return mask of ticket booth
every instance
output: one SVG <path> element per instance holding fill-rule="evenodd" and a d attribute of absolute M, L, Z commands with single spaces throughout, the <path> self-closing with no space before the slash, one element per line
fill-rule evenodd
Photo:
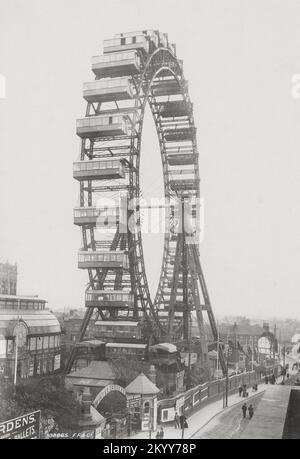
<path fill-rule="evenodd" d="M 146 431 L 155 431 L 157 427 L 157 394 L 160 392 L 156 385 L 152 382 L 142 373 L 136 378 L 126 387 L 127 406 L 132 421 L 135 425 L 137 430 Z"/>

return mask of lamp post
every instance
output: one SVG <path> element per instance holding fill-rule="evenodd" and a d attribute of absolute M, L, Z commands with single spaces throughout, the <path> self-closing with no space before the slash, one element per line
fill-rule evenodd
<path fill-rule="evenodd" d="M 18 384 L 17 383 L 17 372 L 18 354 L 18 335 L 20 318 L 19 314 L 20 310 L 20 299 L 18 299 L 17 306 L 17 323 L 16 330 L 15 349 L 15 356 L 14 375 L 14 385 Z"/>
<path fill-rule="evenodd" d="M 229 344 L 225 344 L 226 365 L 226 369 L 225 386 L 225 404 L 223 401 L 223 408 L 229 407 L 228 406 L 228 401 L 229 383 L 229 373 L 228 369 L 229 365 Z"/>

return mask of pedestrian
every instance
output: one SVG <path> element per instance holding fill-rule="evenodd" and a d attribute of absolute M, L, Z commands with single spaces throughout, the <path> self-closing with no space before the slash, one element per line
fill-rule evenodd
<path fill-rule="evenodd" d="M 265 384 L 268 384 L 269 381 L 268 376 L 265 376 Z"/>
<path fill-rule="evenodd" d="M 186 421 L 186 416 L 183 414 L 182 413 L 179 419 L 180 421 L 180 428 L 183 429 L 184 429 L 184 425 Z"/>
<path fill-rule="evenodd" d="M 164 437 L 164 432 L 163 427 L 161 427 L 160 432 L 160 439 L 163 439 Z"/>
<path fill-rule="evenodd" d="M 160 439 L 160 430 L 157 430 L 156 437 L 156 439 Z"/>
<path fill-rule="evenodd" d="M 239 395 L 241 397 L 243 390 L 242 386 L 240 385 L 238 389 Z"/>
<path fill-rule="evenodd" d="M 245 402 L 242 407 L 243 418 L 245 419 L 246 417 L 247 410 L 247 406 Z"/>
<path fill-rule="evenodd" d="M 174 425 L 175 429 L 180 427 L 179 418 L 179 416 L 177 412 L 175 412 L 174 421 Z"/>
<path fill-rule="evenodd" d="M 252 404 L 250 404 L 248 408 L 249 415 L 249 419 L 252 419 L 254 412 L 254 410 Z"/>

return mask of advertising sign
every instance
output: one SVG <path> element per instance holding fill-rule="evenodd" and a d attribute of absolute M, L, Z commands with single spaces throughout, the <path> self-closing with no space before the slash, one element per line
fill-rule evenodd
<path fill-rule="evenodd" d="M 41 411 L 36 411 L 31 413 L 30 413 L 11 420 L 0 423 L 0 439 L 38 439 L 40 435 L 40 421 Z"/>
<path fill-rule="evenodd" d="M 56 356 L 55 354 L 54 361 L 54 370 L 56 370 L 60 368 L 61 362 L 61 356 L 62 355 L 58 354 Z"/>

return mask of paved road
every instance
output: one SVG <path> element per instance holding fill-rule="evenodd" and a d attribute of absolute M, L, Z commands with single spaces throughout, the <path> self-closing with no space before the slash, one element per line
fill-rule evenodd
<path fill-rule="evenodd" d="M 261 393 L 248 400 L 244 399 L 236 405 L 227 409 L 223 412 L 215 417 L 205 426 L 196 433 L 192 438 L 195 439 L 238 439 L 248 424 L 250 422 L 255 422 L 255 410 L 263 394 Z M 249 418 L 243 419 L 241 407 L 245 401 L 249 407 L 250 402 L 254 408 L 254 415 L 251 421 Z"/>

